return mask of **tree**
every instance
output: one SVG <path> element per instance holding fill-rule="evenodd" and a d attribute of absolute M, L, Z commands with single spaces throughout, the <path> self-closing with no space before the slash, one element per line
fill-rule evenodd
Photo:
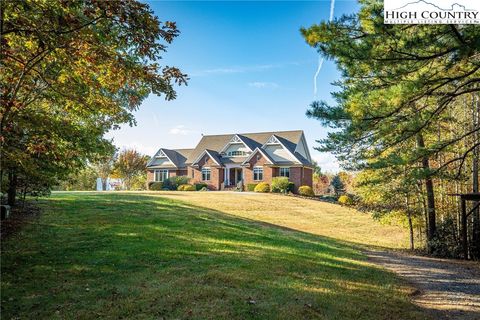
<path fill-rule="evenodd" d="M 145 175 L 146 166 L 149 159 L 149 157 L 141 154 L 135 150 L 129 149 L 121 151 L 114 165 L 114 170 L 117 175 L 124 180 L 125 185 L 127 190 L 130 190 L 135 179 L 137 177 L 140 175 Z"/>
<path fill-rule="evenodd" d="M 97 174 L 94 168 L 90 166 L 87 166 L 75 172 L 73 172 L 65 179 L 59 183 L 56 189 L 69 191 L 74 190 L 79 190 L 83 191 L 96 190 L 96 186 Z"/>
<path fill-rule="evenodd" d="M 422 182 L 426 202 L 429 251 L 433 251 L 431 245 L 436 236 L 436 218 L 438 206 L 435 194 L 435 179 L 461 179 L 470 162 L 471 154 L 480 144 L 474 137 L 479 127 L 464 126 L 465 117 L 455 117 L 464 99 L 478 94 L 480 90 L 480 59 L 479 50 L 480 29 L 473 25 L 387 25 L 383 23 L 383 7 L 381 2 L 361 0 L 360 13 L 343 17 L 330 23 L 326 22 L 301 30 L 307 42 L 328 58 L 334 59 L 342 73 L 342 78 L 336 85 L 341 89 L 333 95 L 337 104 L 331 105 L 321 101 L 313 102 L 306 115 L 319 119 L 324 125 L 337 129 L 329 134 L 327 139 L 322 140 L 319 150 L 333 152 L 347 169 L 362 170 L 382 170 L 395 167 L 406 168 L 408 174 Z M 386 173 L 394 173 L 399 170 L 387 170 Z"/>
<path fill-rule="evenodd" d="M 314 168 L 313 170 L 313 174 L 318 176 L 322 175 L 321 167 L 320 167 L 316 161 L 313 161 Z"/>
<path fill-rule="evenodd" d="M 328 176 L 324 174 L 316 175 L 315 173 L 313 176 L 313 185 L 314 193 L 318 195 L 322 195 L 327 193 L 330 185 L 330 180 Z"/>
<path fill-rule="evenodd" d="M 116 155 L 115 154 L 111 154 L 101 158 L 93 165 L 95 171 L 97 175 L 101 180 L 102 184 L 102 189 L 103 191 L 107 190 L 107 180 L 110 176 L 112 173 L 114 169 L 114 164 L 116 159 Z"/>
<path fill-rule="evenodd" d="M 345 193 L 345 186 L 340 176 L 338 174 L 334 176 L 331 182 L 332 187 L 333 186 L 335 194 L 338 196 L 344 193 Z"/>
<path fill-rule="evenodd" d="M 33 0 L 1 2 L 1 99 L 0 126 L 1 160 L 0 180 L 6 180 L 10 205 L 15 203 L 18 180 L 37 175 L 49 186 L 65 178 L 71 172 L 102 156 L 112 153 L 111 142 L 103 138 L 105 132 L 117 128 L 122 123 L 135 124 L 133 113 L 149 94 L 163 95 L 169 100 L 177 97 L 173 85 L 186 83 L 187 77 L 176 68 L 158 65 L 162 53 L 179 33 L 174 22 L 160 22 L 147 5 L 134 0 L 114 1 L 96 1 L 88 0 L 43 2 Z"/>

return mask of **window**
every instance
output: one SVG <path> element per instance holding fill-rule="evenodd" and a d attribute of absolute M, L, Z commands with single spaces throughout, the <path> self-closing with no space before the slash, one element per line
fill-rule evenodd
<path fill-rule="evenodd" d="M 242 156 L 246 156 L 248 152 L 242 151 L 236 150 L 238 151 L 232 151 L 228 152 L 228 156 L 235 157 Z"/>
<path fill-rule="evenodd" d="M 211 172 L 210 168 L 202 168 L 202 180 L 205 181 L 210 181 L 211 176 Z"/>
<path fill-rule="evenodd" d="M 159 169 L 161 170 L 155 170 L 154 173 L 154 181 L 158 182 L 162 182 L 168 179 L 168 170 L 164 169 Z"/>
<path fill-rule="evenodd" d="M 290 168 L 288 167 L 282 167 L 280 168 L 279 169 L 279 176 L 284 177 L 285 177 L 289 178 L 290 174 Z"/>
<path fill-rule="evenodd" d="M 263 180 L 263 167 L 255 167 L 253 168 L 254 180 L 257 181 Z"/>

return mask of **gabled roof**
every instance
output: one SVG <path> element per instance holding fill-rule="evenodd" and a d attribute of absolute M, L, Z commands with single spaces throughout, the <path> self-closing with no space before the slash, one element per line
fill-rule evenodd
<path fill-rule="evenodd" d="M 251 145 L 251 141 L 249 138 L 247 142 L 247 138 L 237 134 L 234 134 L 230 140 L 226 143 L 224 147 L 220 150 L 217 152 L 221 153 L 227 150 L 230 145 L 233 144 L 243 143 L 250 151 L 253 151 L 254 149 Z"/>
<path fill-rule="evenodd" d="M 188 156 L 189 156 L 193 149 L 172 149 L 160 148 L 150 160 L 147 164 L 147 167 L 155 167 L 155 160 L 159 158 L 159 157 L 163 157 L 163 155 L 172 162 L 173 166 L 177 168 L 185 168 L 186 166 L 185 162 Z"/>
<path fill-rule="evenodd" d="M 263 132 L 257 133 L 241 133 L 236 135 L 253 150 L 264 145 L 267 140 L 274 134 L 279 137 L 295 146 L 299 143 L 303 133 L 302 129 L 292 131 Z M 186 161 L 187 165 L 193 163 L 203 151 L 207 149 L 213 151 L 220 152 L 230 141 L 236 134 L 226 134 L 224 135 L 204 135 L 198 144 L 187 159 Z M 227 161 L 229 162 L 243 162 L 245 158 L 240 157 L 238 158 L 232 158 Z M 225 162 L 226 158 L 222 158 L 222 161 Z M 296 150 L 294 146 L 292 150 Z"/>
<path fill-rule="evenodd" d="M 248 163 L 253 157 L 255 155 L 259 152 L 260 153 L 265 157 L 270 164 L 274 164 L 274 163 L 273 159 L 270 158 L 266 152 L 259 147 L 257 147 L 242 163 L 242 165 L 244 165 Z"/>
<path fill-rule="evenodd" d="M 217 165 L 222 166 L 222 163 L 219 157 L 219 156 L 218 152 L 211 150 L 206 149 L 206 150 L 203 151 L 192 164 L 193 165 L 197 164 L 204 155 L 207 154 Z"/>

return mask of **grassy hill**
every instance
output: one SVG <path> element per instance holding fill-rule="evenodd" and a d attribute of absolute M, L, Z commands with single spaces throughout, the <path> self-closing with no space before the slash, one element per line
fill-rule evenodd
<path fill-rule="evenodd" d="M 409 290 L 391 274 L 368 263 L 358 249 L 358 244 L 384 244 L 398 247 L 402 231 L 374 223 L 368 216 L 335 205 L 275 195 L 176 192 L 155 194 L 129 193 L 57 193 L 39 202 L 44 212 L 39 218 L 2 243 L 2 318 L 57 319 L 125 318 L 146 319 L 311 319 L 426 319 L 425 314 L 408 300 Z"/>

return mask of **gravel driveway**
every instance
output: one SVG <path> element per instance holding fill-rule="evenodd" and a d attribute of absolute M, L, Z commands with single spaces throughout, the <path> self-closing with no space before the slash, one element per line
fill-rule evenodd
<path fill-rule="evenodd" d="M 409 255 L 401 253 L 382 251 L 365 251 L 370 261 L 394 272 L 418 289 L 417 293 L 413 297 L 413 301 L 422 307 L 430 311 L 435 319 L 455 319 L 480 320 L 480 264 L 473 262 L 466 262 Z"/>

